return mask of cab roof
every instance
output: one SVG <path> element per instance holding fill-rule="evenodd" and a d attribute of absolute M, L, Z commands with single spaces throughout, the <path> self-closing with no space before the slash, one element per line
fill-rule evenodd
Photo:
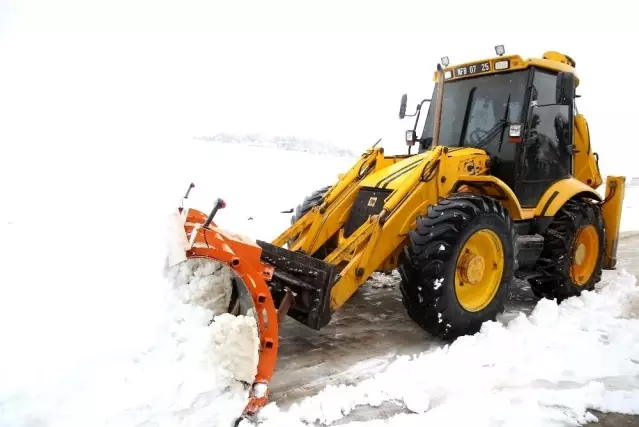
<path fill-rule="evenodd" d="M 524 59 L 518 55 L 507 55 L 488 58 L 481 60 L 462 63 L 448 66 L 443 69 L 445 77 L 445 81 L 450 81 L 517 70 L 525 69 L 533 66 L 557 72 L 561 71 L 574 73 L 577 87 L 579 83 L 579 78 L 576 71 L 576 64 L 574 60 L 567 55 L 554 51 L 548 51 L 543 54 L 542 58 L 532 58 Z M 436 83 L 438 80 L 438 75 L 436 71 L 433 78 Z"/>

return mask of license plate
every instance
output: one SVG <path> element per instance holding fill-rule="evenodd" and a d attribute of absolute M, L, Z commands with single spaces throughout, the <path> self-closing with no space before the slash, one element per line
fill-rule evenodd
<path fill-rule="evenodd" d="M 485 61 L 487 62 L 478 63 L 460 67 L 455 68 L 455 77 L 460 77 L 464 76 L 477 74 L 491 71 L 491 65 L 489 61 Z"/>

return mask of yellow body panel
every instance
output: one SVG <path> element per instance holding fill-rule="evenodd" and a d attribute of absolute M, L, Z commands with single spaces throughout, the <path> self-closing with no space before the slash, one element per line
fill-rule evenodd
<path fill-rule="evenodd" d="M 602 179 L 596 159 L 592 150 L 587 122 L 585 118 L 581 113 L 574 117 L 575 122 L 574 143 L 576 151 L 574 157 L 574 174 L 575 178 L 594 189 L 598 188 L 602 183 Z"/>
<path fill-rule="evenodd" d="M 621 215 L 623 206 L 623 202 L 625 194 L 625 177 L 612 176 L 608 176 L 606 183 L 606 193 L 603 205 L 603 215 L 606 232 L 606 247 L 603 266 L 604 269 L 614 269 L 617 261 L 616 257 L 618 240 L 620 231 Z"/>
<path fill-rule="evenodd" d="M 484 193 L 491 196 L 500 197 L 502 203 L 506 208 L 513 219 L 518 220 L 529 219 L 534 216 L 534 210 L 527 209 L 527 210 L 522 209 L 518 200 L 511 188 L 507 186 L 504 182 L 492 175 L 480 175 L 478 176 L 466 177 L 462 180 L 458 181 L 458 185 L 466 185 L 471 187 L 467 190 L 472 192 L 473 188 L 480 186 Z"/>
<path fill-rule="evenodd" d="M 555 215 L 567 201 L 577 195 L 585 195 L 596 200 L 601 200 L 600 194 L 584 183 L 572 177 L 557 181 L 545 192 L 535 210 L 534 216 L 539 217 L 551 217 Z"/>
<path fill-rule="evenodd" d="M 394 190 L 400 186 L 406 179 L 409 174 L 413 169 L 417 168 L 427 154 L 423 153 L 417 155 L 405 158 L 399 159 L 395 162 L 389 162 L 394 158 L 387 158 L 388 160 L 376 167 L 376 170 L 361 181 L 360 186 L 381 188 Z"/>

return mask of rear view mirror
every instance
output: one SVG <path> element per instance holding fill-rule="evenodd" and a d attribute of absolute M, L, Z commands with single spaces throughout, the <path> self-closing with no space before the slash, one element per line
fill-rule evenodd
<path fill-rule="evenodd" d="M 556 96 L 556 103 L 559 105 L 572 105 L 575 97 L 576 79 L 573 73 L 567 72 L 559 72 L 557 77 Z"/>
<path fill-rule="evenodd" d="M 399 115 L 399 118 L 402 119 L 406 116 L 407 100 L 407 94 L 403 94 L 401 100 Z"/>

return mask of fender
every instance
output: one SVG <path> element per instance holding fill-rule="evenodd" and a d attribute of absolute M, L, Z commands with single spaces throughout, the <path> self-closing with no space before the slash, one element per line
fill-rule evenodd
<path fill-rule="evenodd" d="M 576 196 L 582 196 L 589 197 L 598 201 L 602 201 L 601 196 L 589 186 L 575 178 L 571 177 L 560 180 L 554 183 L 544 194 L 537 205 L 534 215 L 536 217 L 554 217 L 564 204 L 569 200 Z"/>
<path fill-rule="evenodd" d="M 522 209 L 522 208 L 516 196 L 510 187 L 506 185 L 503 181 L 491 175 L 480 175 L 472 176 L 473 175 L 464 177 L 455 183 L 452 189 L 453 193 L 463 186 L 468 186 L 472 190 L 478 191 L 482 194 L 493 196 L 501 202 L 514 220 L 522 220 L 532 218 L 533 214 L 532 210 Z"/>

